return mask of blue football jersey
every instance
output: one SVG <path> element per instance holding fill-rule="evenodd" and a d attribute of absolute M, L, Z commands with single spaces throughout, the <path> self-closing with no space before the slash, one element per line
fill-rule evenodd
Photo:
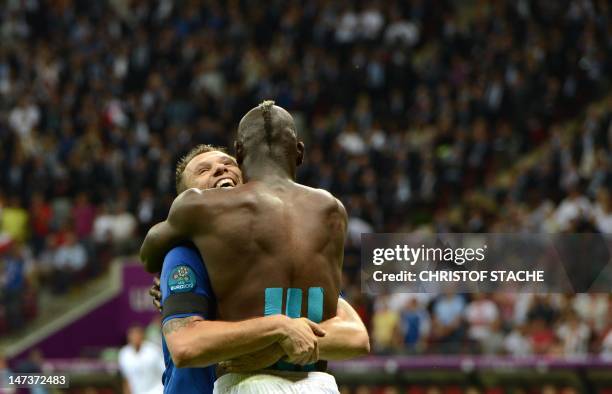
<path fill-rule="evenodd" d="M 162 296 L 162 309 L 164 304 L 170 304 L 176 298 L 189 296 L 192 304 L 201 302 L 201 311 L 195 312 L 191 309 L 187 308 L 183 311 L 179 308 L 174 307 L 171 314 L 164 313 L 164 318 L 162 324 L 172 319 L 191 316 L 200 316 L 206 319 L 214 319 L 215 299 L 206 268 L 200 255 L 196 248 L 192 246 L 179 246 L 171 250 L 165 257 L 160 278 L 160 285 Z M 162 343 L 165 364 L 166 368 L 163 377 L 164 393 L 173 394 L 179 393 L 184 394 L 194 393 L 207 394 L 212 393 L 215 379 L 215 367 L 211 366 L 203 368 L 175 368 L 165 340 Z"/>

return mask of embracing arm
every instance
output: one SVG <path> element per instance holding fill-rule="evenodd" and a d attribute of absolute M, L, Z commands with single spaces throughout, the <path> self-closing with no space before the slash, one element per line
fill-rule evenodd
<path fill-rule="evenodd" d="M 356 311 L 344 299 L 338 299 L 337 316 L 321 322 L 320 327 L 325 329 L 326 336 L 318 338 L 319 359 L 330 360 L 341 360 L 361 356 L 369 353 L 370 349 L 369 337 L 365 326 Z M 263 349 L 230 360 L 219 363 L 228 372 L 251 372 L 265 368 L 273 364 L 280 359 L 285 359 L 286 354 L 277 342 Z"/>
<path fill-rule="evenodd" d="M 183 318 L 177 318 L 167 321 L 163 326 L 163 334 L 176 367 L 202 367 L 235 357 L 247 352 L 253 352 L 259 350 L 276 342 L 282 338 L 281 319 L 268 319 L 260 318 L 239 322 L 226 322 L 205 320 L 197 315 Z"/>
<path fill-rule="evenodd" d="M 140 258 L 147 271 L 152 273 L 159 272 L 162 266 L 164 256 L 171 248 L 179 244 L 190 240 L 195 236 L 208 232 L 214 227 L 214 216 L 234 210 L 236 200 L 235 193 L 230 189 L 213 189 L 203 190 L 192 188 L 181 193 L 173 202 L 166 221 L 159 223 L 150 229 L 144 241 L 140 251 Z"/>
<path fill-rule="evenodd" d="M 140 259 L 144 266 L 145 270 L 151 273 L 161 272 L 164 257 L 167 251 L 181 242 L 185 240 L 181 231 L 167 221 L 165 221 L 155 225 L 149 230 L 141 247 L 140 254 Z"/>
<path fill-rule="evenodd" d="M 337 316 L 329 319 L 321 323 L 321 327 L 325 329 L 327 333 L 326 337 L 319 338 L 318 342 L 320 359 L 329 360 L 341 360 L 361 356 L 369 353 L 370 349 L 369 337 L 365 326 L 357 313 L 348 302 L 341 298 L 338 298 Z"/>
<path fill-rule="evenodd" d="M 325 336 L 325 331 L 315 324 L 305 319 L 297 319 L 293 320 L 283 315 L 275 315 L 236 322 L 210 321 L 197 316 L 192 316 L 184 318 L 177 318 L 167 321 L 163 326 L 163 333 L 174 363 L 178 367 L 202 367 L 258 351 L 268 347 L 273 344 L 281 345 L 296 356 L 309 357 L 316 348 L 316 336 Z M 271 364 L 287 352 L 283 351 Z"/>
<path fill-rule="evenodd" d="M 205 228 L 202 224 L 207 223 L 207 218 L 208 210 L 206 209 L 212 199 L 207 196 L 211 195 L 197 189 L 188 189 L 177 197 L 172 203 L 167 220 L 157 224 L 149 230 L 141 247 L 140 252 L 140 258 L 145 267 L 148 272 L 155 273 L 161 271 L 162 266 L 165 255 L 169 250 L 183 242 L 189 241 L 196 233 Z"/>

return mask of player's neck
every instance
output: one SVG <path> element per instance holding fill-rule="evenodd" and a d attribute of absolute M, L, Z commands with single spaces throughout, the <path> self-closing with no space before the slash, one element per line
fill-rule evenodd
<path fill-rule="evenodd" d="M 295 181 L 295 168 L 290 168 L 286 165 L 268 157 L 260 157 L 246 157 L 243 164 L 243 174 L 246 181 L 254 181 L 275 182 L 285 180 Z"/>

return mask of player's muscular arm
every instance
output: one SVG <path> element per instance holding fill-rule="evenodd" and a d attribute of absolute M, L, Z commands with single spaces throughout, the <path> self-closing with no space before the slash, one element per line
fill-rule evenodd
<path fill-rule="evenodd" d="M 319 325 L 326 330 L 326 336 L 318 338 L 318 359 L 311 359 L 302 364 L 323 360 L 342 360 L 361 356 L 369 353 L 370 349 L 369 337 L 365 326 L 357 313 L 348 302 L 342 299 L 338 299 L 337 316 L 324 321 Z M 286 356 L 282 348 L 278 344 L 274 344 L 257 352 L 245 355 L 221 364 L 230 372 L 249 372 L 265 368 L 275 362 L 280 358 Z"/>
<path fill-rule="evenodd" d="M 210 213 L 219 197 L 219 192 L 215 190 L 209 191 L 203 191 L 196 189 L 188 189 L 177 197 L 173 202 L 167 220 L 157 224 L 149 230 L 141 247 L 140 258 L 147 271 L 153 273 L 161 271 L 164 257 L 169 250 L 183 242 L 190 240 L 195 235 L 206 230 L 209 219 Z"/>
<path fill-rule="evenodd" d="M 341 360 L 360 356 L 369 353 L 370 349 L 369 337 L 365 326 L 357 313 L 346 300 L 338 299 L 337 316 L 329 319 L 321 323 L 321 327 L 325 329 L 327 333 L 326 337 L 319 338 L 318 342 L 319 346 L 319 355 L 320 359 L 329 360 Z"/>
<path fill-rule="evenodd" d="M 166 322 L 163 327 L 163 333 L 174 363 L 178 367 L 202 367 L 250 353 L 256 352 L 277 342 L 283 350 L 276 359 L 272 359 L 268 365 L 272 364 L 285 354 L 292 353 L 296 356 L 308 357 L 317 349 L 317 336 L 325 336 L 325 331 L 315 324 L 304 319 L 291 319 L 282 315 L 271 316 L 251 319 L 239 322 L 209 321 L 197 316 L 173 319 Z"/>
<path fill-rule="evenodd" d="M 155 225 L 149 230 L 141 247 L 140 254 L 140 259 L 147 271 L 151 273 L 161 272 L 163 260 L 166 251 L 177 245 L 181 242 L 186 240 L 182 235 L 180 231 L 170 223 L 165 221 Z"/>

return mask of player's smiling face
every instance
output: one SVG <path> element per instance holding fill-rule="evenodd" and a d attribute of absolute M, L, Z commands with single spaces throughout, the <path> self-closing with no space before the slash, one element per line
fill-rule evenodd
<path fill-rule="evenodd" d="M 213 188 L 233 187 L 243 183 L 242 174 L 235 159 L 231 156 L 225 153 L 218 151 L 211 151 L 199 155 L 193 158 L 186 166 L 185 171 L 187 177 L 185 181 L 188 188 L 208 189 Z"/>

